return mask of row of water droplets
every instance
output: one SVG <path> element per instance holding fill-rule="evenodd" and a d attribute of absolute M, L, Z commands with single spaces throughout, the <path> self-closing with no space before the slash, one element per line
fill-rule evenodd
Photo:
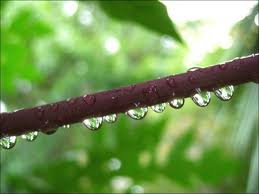
<path fill-rule="evenodd" d="M 8 136 L 10 137 L 5 137 L 0 140 L 0 146 L 5 149 L 10 149 L 14 147 L 17 141 L 17 137 L 15 136 Z M 31 132 L 24 134 L 20 136 L 22 140 L 23 139 L 27 141 L 30 142 L 34 141 L 37 137 L 38 137 L 39 133 L 38 131 L 34 131 L 32 132 Z M 49 135 L 54 133 L 58 130 L 56 129 L 53 130 L 45 132 L 42 131 L 42 133 Z M 70 128 L 70 125 L 63 125 L 63 128 Z"/>
<path fill-rule="evenodd" d="M 117 119 L 118 114 L 110 114 L 112 115 L 107 115 L 103 117 L 97 117 L 89 118 L 82 121 L 83 125 L 89 129 L 94 131 L 98 129 L 102 126 L 103 121 L 110 123 L 114 123 Z M 205 107 L 210 103 L 211 97 L 211 93 L 208 91 L 202 91 L 198 88 L 193 96 L 191 96 L 192 101 L 197 105 L 201 107 Z M 173 109 L 179 109 L 184 106 L 185 98 L 176 98 L 167 103 L 163 103 L 151 106 L 150 108 L 157 113 L 162 113 L 165 109 L 168 103 Z M 230 86 L 226 86 L 222 88 L 216 89 L 212 92 L 221 100 L 226 101 L 230 100 L 233 95 L 234 88 L 231 84 Z M 136 105 L 137 108 L 128 110 L 125 114 L 131 118 L 137 120 L 143 119 L 146 115 L 148 111 L 148 107 L 138 107 L 138 103 Z M 13 148 L 16 143 L 16 136 L 11 136 L 9 137 L 5 137 L 0 140 L 0 146 L 5 149 Z M 38 135 L 38 131 L 34 131 L 23 135 L 20 137 L 30 142 L 35 140 Z M 84 96 L 84 100 L 89 104 L 93 104 L 95 101 L 92 96 Z M 47 132 L 43 132 L 46 134 L 51 134 L 56 133 L 57 129 Z M 187 71 L 195 71 L 200 68 L 195 67 Z M 64 125 L 63 128 L 69 128 L 69 125 Z"/>
<path fill-rule="evenodd" d="M 117 114 L 112 114 L 114 115 L 110 115 L 103 117 L 98 117 L 86 119 L 83 122 L 84 125 L 91 130 L 96 130 L 100 128 L 102 124 L 103 120 L 109 123 L 114 123 L 117 119 Z M 207 91 L 202 91 L 199 87 L 191 98 L 195 104 L 201 107 L 205 107 L 206 106 L 210 103 L 211 97 L 211 93 Z M 167 103 L 163 103 L 151 106 L 150 108 L 155 112 L 158 113 L 162 113 L 165 109 L 167 104 L 169 104 L 172 108 L 176 109 L 180 109 L 184 105 L 185 99 L 183 98 L 176 98 Z M 218 89 L 214 89 L 214 94 L 220 99 L 224 101 L 230 100 L 233 95 L 234 89 L 235 88 L 231 85 Z M 142 107 L 138 108 L 138 105 L 139 104 L 134 104 L 137 108 L 128 110 L 125 114 L 129 116 L 131 118 L 137 120 L 139 120 L 145 117 L 148 111 L 148 107 Z M 196 71 L 197 70 L 202 69 L 198 67 L 194 67 L 190 69 L 189 68 L 188 72 Z M 171 86 L 175 84 L 171 79 L 167 80 L 169 85 L 171 85 Z"/>

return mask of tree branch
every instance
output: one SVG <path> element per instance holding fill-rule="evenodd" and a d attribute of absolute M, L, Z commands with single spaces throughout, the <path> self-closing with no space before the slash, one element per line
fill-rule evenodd
<path fill-rule="evenodd" d="M 258 83 L 259 77 L 259 67 L 258 63 L 259 55 L 257 54 L 246 57 L 238 58 L 221 64 L 199 69 L 198 70 L 170 76 L 158 79 L 128 86 L 79 97 L 37 107 L 24 109 L 9 113 L 0 113 L 0 137 L 19 135 L 33 131 L 41 131 L 46 132 L 58 127 L 68 124 L 79 122 L 87 118 L 99 116 L 103 116 L 115 113 L 123 113 L 132 108 L 148 106 L 161 103 L 166 102 L 174 98 L 184 98 L 192 96 L 196 91 L 197 88 L 209 91 L 228 85 L 237 85 L 249 82 L 254 82 Z"/>

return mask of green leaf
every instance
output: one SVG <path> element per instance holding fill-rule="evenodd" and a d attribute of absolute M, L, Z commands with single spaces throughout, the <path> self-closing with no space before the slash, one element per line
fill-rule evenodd
<path fill-rule="evenodd" d="M 148 29 L 152 30 L 158 33 L 171 36 L 180 43 L 184 43 L 181 37 L 177 31 L 173 23 L 168 16 L 166 8 L 163 4 L 156 0 L 151 0 L 149 1 L 100 1 L 99 3 L 101 7 L 108 15 L 112 17 L 123 21 L 127 21 L 134 22 L 143 26 Z"/>

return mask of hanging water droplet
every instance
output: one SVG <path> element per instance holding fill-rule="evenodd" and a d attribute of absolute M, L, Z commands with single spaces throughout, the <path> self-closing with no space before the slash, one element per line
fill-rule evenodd
<path fill-rule="evenodd" d="M 10 149 L 14 147 L 16 143 L 16 136 L 11 136 L 9 137 L 5 137 L 0 140 L 0 146 L 5 149 Z"/>
<path fill-rule="evenodd" d="M 33 131 L 35 132 L 32 132 L 22 135 L 21 138 L 26 140 L 30 142 L 35 140 L 36 139 L 38 135 L 38 131 Z"/>
<path fill-rule="evenodd" d="M 197 93 L 192 96 L 191 98 L 195 104 L 201 107 L 203 107 L 207 106 L 210 102 L 211 96 L 210 92 L 206 91 L 202 91 L 199 89 L 197 89 Z"/>
<path fill-rule="evenodd" d="M 234 86 L 230 85 L 231 86 L 226 86 L 222 88 L 214 90 L 215 95 L 220 99 L 224 101 L 230 100 L 232 98 L 234 90 Z"/>
<path fill-rule="evenodd" d="M 64 128 L 70 128 L 70 125 L 68 124 L 66 125 L 61 126 Z"/>
<path fill-rule="evenodd" d="M 139 120 L 145 117 L 148 111 L 148 108 L 146 107 L 141 107 L 143 108 L 139 108 L 128 110 L 126 113 L 128 116 L 134 119 Z"/>
<path fill-rule="evenodd" d="M 50 129 L 47 131 L 40 131 L 43 133 L 47 135 L 51 135 L 55 133 L 57 130 L 57 128 L 52 128 L 54 129 Z"/>
<path fill-rule="evenodd" d="M 109 123 L 114 123 L 117 119 L 117 114 L 113 114 L 105 116 L 104 115 L 103 120 Z"/>
<path fill-rule="evenodd" d="M 177 99 L 173 99 L 173 100 L 169 102 L 169 104 L 172 108 L 179 109 L 182 107 L 183 107 L 185 101 L 184 98 L 175 98 Z"/>
<path fill-rule="evenodd" d="M 96 130 L 100 128 L 102 124 L 103 119 L 101 118 L 103 117 L 94 117 L 96 118 L 92 118 L 86 119 L 84 120 L 83 123 L 88 129 L 92 130 Z"/>
<path fill-rule="evenodd" d="M 163 103 L 159 104 L 151 106 L 151 108 L 154 112 L 158 113 L 162 113 L 165 109 L 166 107 L 166 103 Z"/>

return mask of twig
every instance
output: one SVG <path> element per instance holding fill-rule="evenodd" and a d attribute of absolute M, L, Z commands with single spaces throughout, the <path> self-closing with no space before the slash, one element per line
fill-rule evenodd
<path fill-rule="evenodd" d="M 170 76 L 158 79 L 128 86 L 79 97 L 37 107 L 24 109 L 9 113 L 0 113 L 0 137 L 19 135 L 38 130 L 46 132 L 58 127 L 68 124 L 80 122 L 86 118 L 92 117 L 103 116 L 115 113 L 123 113 L 130 109 L 152 105 L 167 102 L 174 98 L 184 98 L 192 96 L 196 91 L 197 88 L 209 91 L 228 85 L 237 85 L 249 82 L 254 82 L 258 83 L 259 77 L 259 63 L 258 65 L 259 54 L 238 58 L 221 64 L 199 69 L 198 70 Z"/>

